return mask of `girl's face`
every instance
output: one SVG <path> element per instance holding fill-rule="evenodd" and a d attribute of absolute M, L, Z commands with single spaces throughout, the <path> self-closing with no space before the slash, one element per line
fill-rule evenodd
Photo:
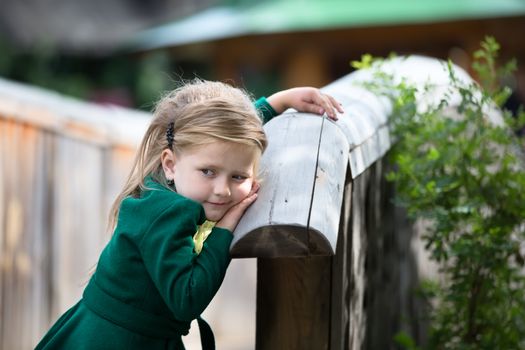
<path fill-rule="evenodd" d="M 254 183 L 254 171 L 261 154 L 259 148 L 225 141 L 215 141 L 208 144 L 191 148 L 173 156 L 173 162 L 171 166 L 172 173 L 166 175 L 174 179 L 176 189 L 179 194 L 201 203 L 204 208 L 207 219 L 213 221 L 219 221 L 231 207 L 247 197 Z"/>

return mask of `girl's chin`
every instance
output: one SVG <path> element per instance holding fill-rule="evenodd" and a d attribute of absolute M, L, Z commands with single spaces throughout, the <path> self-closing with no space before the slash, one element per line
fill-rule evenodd
<path fill-rule="evenodd" d="M 206 211 L 205 209 L 205 212 L 207 220 L 216 222 L 218 221 L 224 216 L 225 212 L 223 211 L 220 212 L 216 211 Z"/>
<path fill-rule="evenodd" d="M 222 216 L 218 217 L 220 216 L 208 216 L 207 214 L 206 219 L 209 221 L 217 222 L 221 220 L 220 219 L 222 218 Z"/>

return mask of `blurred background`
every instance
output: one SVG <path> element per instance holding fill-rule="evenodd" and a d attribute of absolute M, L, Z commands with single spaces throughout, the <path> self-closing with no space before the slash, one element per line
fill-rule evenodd
<path fill-rule="evenodd" d="M 95 0 L 88 2 L 72 0 L 3 0 L 0 18 L 0 76 L 45 87 L 94 102 L 106 102 L 148 110 L 162 90 L 169 89 L 177 79 L 198 76 L 208 79 L 230 80 L 257 95 L 265 95 L 282 88 L 300 85 L 321 86 L 350 72 L 349 61 L 359 59 L 364 52 L 377 56 L 385 56 L 393 52 L 400 54 L 419 54 L 451 59 L 461 66 L 468 68 L 471 55 L 485 35 L 493 35 L 501 45 L 503 59 L 516 57 L 521 71 L 511 85 L 523 95 L 523 64 L 525 49 L 522 38 L 525 26 L 525 6 L 523 0 L 444 0 L 439 2 L 424 0 L 373 0 L 369 1 L 347 0 L 194 0 L 115 0 L 109 1 Z"/>
<path fill-rule="evenodd" d="M 89 0 L 2 0 L 0 17 L 0 349 L 30 349 L 58 316 L 77 300 L 101 249 L 109 237 L 103 233 L 107 211 L 129 168 L 134 149 L 148 121 L 150 111 L 161 93 L 172 88 L 181 80 L 196 77 L 230 82 L 246 89 L 257 97 L 285 88 L 303 85 L 322 86 L 351 72 L 350 62 L 367 53 L 377 56 L 418 54 L 451 60 L 471 73 L 470 59 L 484 36 L 491 35 L 501 44 L 501 61 L 516 57 L 518 72 L 506 82 L 514 90 L 509 108 L 525 100 L 525 1 L 521 0 L 257 0 Z M 255 260 L 234 260 L 219 294 L 205 315 L 217 333 L 219 349 L 253 349 L 255 336 Z M 193 332 L 187 341 L 188 349 L 198 348 L 196 336 Z M 117 112 L 107 106 L 126 107 Z M 25 83 L 23 88 L 11 82 Z"/>

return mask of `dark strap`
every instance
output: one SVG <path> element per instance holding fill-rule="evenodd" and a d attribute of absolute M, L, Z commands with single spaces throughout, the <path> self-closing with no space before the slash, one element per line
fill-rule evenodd
<path fill-rule="evenodd" d="M 198 324 L 199 328 L 202 348 L 204 350 L 215 350 L 215 345 L 214 336 L 211 328 L 207 322 L 199 316 L 197 319 Z"/>
<path fill-rule="evenodd" d="M 167 339 L 178 338 L 182 335 L 188 334 L 190 326 L 190 322 L 186 322 L 178 321 L 172 318 L 151 313 L 124 302 L 110 295 L 100 288 L 92 277 L 83 294 L 83 301 L 90 310 L 101 317 L 113 323 L 137 333 L 150 337 Z"/>

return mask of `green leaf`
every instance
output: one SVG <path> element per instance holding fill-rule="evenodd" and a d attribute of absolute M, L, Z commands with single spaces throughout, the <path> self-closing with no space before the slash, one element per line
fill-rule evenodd
<path fill-rule="evenodd" d="M 367 69 L 371 67 L 373 62 L 374 62 L 374 58 L 372 55 L 368 54 L 364 54 L 361 58 L 361 61 L 351 61 L 350 65 L 354 68 L 357 69 Z"/>
<path fill-rule="evenodd" d="M 402 331 L 399 331 L 394 337 L 395 342 L 403 347 L 408 350 L 413 350 L 417 349 L 417 348 L 413 339 L 406 333 Z"/>

